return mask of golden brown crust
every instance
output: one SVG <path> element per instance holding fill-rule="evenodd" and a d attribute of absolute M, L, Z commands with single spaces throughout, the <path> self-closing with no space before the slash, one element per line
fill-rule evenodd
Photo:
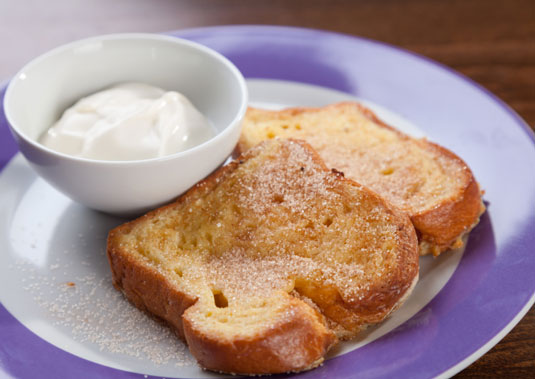
<path fill-rule="evenodd" d="M 411 215 L 411 220 L 417 230 L 420 234 L 420 239 L 427 242 L 432 246 L 429 252 L 436 256 L 442 252 L 452 248 L 456 248 L 460 247 L 458 242 L 462 236 L 469 232 L 478 223 L 479 217 L 485 210 L 481 197 L 481 191 L 471 171 L 464 161 L 453 153 L 443 147 L 431 142 L 425 141 L 428 147 L 437 151 L 453 160 L 457 160 L 462 168 L 463 185 L 459 192 L 450 198 L 436 205 L 434 208 Z"/>
<path fill-rule="evenodd" d="M 113 285 L 125 295 L 136 307 L 153 315 L 169 324 L 180 338 L 185 339 L 182 317 L 183 312 L 194 304 L 197 299 L 192 297 L 176 288 L 164 275 L 160 273 L 152 266 L 134 259 L 121 248 L 121 244 L 117 240 L 117 235 L 130 225 L 126 224 L 109 233 L 107 254 L 113 277 Z M 139 219 L 133 222 L 140 222 Z"/>
<path fill-rule="evenodd" d="M 190 321 L 196 316 L 192 315 L 198 310 L 191 306 L 184 315 L 184 324 L 186 339 L 191 352 L 203 367 L 216 371 L 237 374 L 272 374 L 284 372 L 297 372 L 311 369 L 322 363 L 327 352 L 337 341 L 335 335 L 327 329 L 321 317 L 302 301 L 286 294 L 290 303 L 284 316 L 275 324 L 253 339 L 249 338 L 240 338 L 229 341 L 219 338 L 210 333 L 203 332 L 202 328 Z"/>
<path fill-rule="evenodd" d="M 336 171 L 324 174 L 326 182 L 335 183 L 338 190 L 359 191 L 370 207 L 391 220 L 392 233 L 396 234 L 392 251 L 383 255 L 394 258 L 387 269 L 374 273 L 367 271 L 367 290 L 361 290 L 359 298 L 349 296 L 334 285 L 322 284 L 316 277 L 296 279 L 294 287 L 283 290 L 290 292 L 294 289 L 301 297 L 296 298 L 283 291 L 284 299 L 277 304 L 282 304 L 278 316 L 254 334 L 238 334 L 234 337 L 223 337 L 203 321 L 206 314 L 219 311 L 212 304 L 208 304 L 177 281 L 167 275 L 162 264 L 132 255 L 130 249 L 140 249 L 144 242 L 139 240 L 130 246 L 123 239 L 137 228 L 142 228 L 168 212 L 174 212 L 185 204 L 189 207 L 194 202 L 201 201 L 230 177 L 235 170 L 264 150 L 263 145 L 248 151 L 236 160 L 212 174 L 174 202 L 113 230 L 109 234 L 107 251 L 115 286 L 122 291 L 131 302 L 170 324 L 182 338 L 186 340 L 192 353 L 202 366 L 217 371 L 251 374 L 277 373 L 310 369 L 320 364 L 329 348 L 338 341 L 332 327 L 341 338 L 352 337 L 367 324 L 381 321 L 397 308 L 410 291 L 418 275 L 418 253 L 416 233 L 408 217 L 368 189 L 346 178 Z M 329 171 L 317 153 L 305 142 L 292 140 L 287 142 L 277 142 L 292 151 L 299 145 L 314 164 L 306 169 L 318 166 L 325 172 Z M 291 170 L 293 162 L 289 159 L 284 158 L 284 166 Z M 348 231 L 357 238 L 362 238 L 360 231 Z M 310 299 L 312 306 L 300 299 L 302 296 Z M 324 317 L 318 311 L 329 318 L 329 328 Z M 274 150 L 274 159 L 282 159 Z M 229 301 L 228 309 L 235 313 Z M 378 251 L 370 254 L 384 254 Z M 298 166 L 296 172 L 302 173 Z"/>
<path fill-rule="evenodd" d="M 293 118 L 305 114 L 311 114 L 336 109 L 342 110 L 352 108 L 357 110 L 379 127 L 394 132 L 400 140 L 415 143 L 436 156 L 443 157 L 458 167 L 457 178 L 462 184 L 456 193 L 452 194 L 449 198 L 440 200 L 431 206 L 426 206 L 408 213 L 417 231 L 421 246 L 426 246 L 419 251 L 423 255 L 431 253 L 436 256 L 449 249 L 458 247 L 462 236 L 469 232 L 478 222 L 480 214 L 485 210 L 481 197 L 481 191 L 471 171 L 464 161 L 448 149 L 423 139 L 418 140 L 407 135 L 380 120 L 371 110 L 360 104 L 352 102 L 343 102 L 322 107 L 302 107 L 292 108 L 276 111 L 249 108 L 246 115 L 246 123 L 252 124 L 269 119 L 289 121 Z M 242 152 L 251 147 L 247 135 L 247 131 L 244 127 L 236 152 Z M 363 178 L 350 176 L 351 173 L 345 172 L 354 180 L 377 190 L 372 183 L 367 183 Z M 386 193 L 379 191 L 380 195 L 390 201 L 395 205 L 402 207 Z M 322 156 L 322 147 L 313 145 L 318 151 Z M 306 129 L 306 125 L 302 124 L 299 128 Z M 293 138 L 301 138 L 295 134 Z M 348 161 L 355 158 L 347 157 Z"/>

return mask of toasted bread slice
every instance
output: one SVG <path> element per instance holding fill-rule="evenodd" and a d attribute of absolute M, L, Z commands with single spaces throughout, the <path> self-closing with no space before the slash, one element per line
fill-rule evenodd
<path fill-rule="evenodd" d="M 278 140 L 260 144 L 198 184 L 175 202 L 112 230 L 109 235 L 107 251 L 115 285 L 137 306 L 168 322 L 187 342 L 192 353 L 204 368 L 228 373 L 261 374 L 307 370 L 320 364 L 329 348 L 340 338 L 352 337 L 368 324 L 380 322 L 399 306 L 411 290 L 418 277 L 418 249 L 416 233 L 408 217 L 371 191 L 345 178 L 340 173 L 328 170 L 315 151 L 303 141 Z"/>
<path fill-rule="evenodd" d="M 479 187 L 470 169 L 460 158 L 450 151 L 429 141 L 410 137 L 380 121 L 371 111 L 358 103 L 347 102 L 330 105 L 322 108 L 293 108 L 280 111 L 273 111 L 250 108 L 247 113 L 238 147 L 238 152 L 243 152 L 260 142 L 278 137 L 303 139 L 316 149 L 327 165 L 343 172 L 348 177 L 372 189 L 409 215 L 418 233 L 420 244 L 420 254 L 425 255 L 431 253 L 435 256 L 448 249 L 462 246 L 462 236 L 467 233 L 478 223 L 480 215 L 484 210 Z"/>

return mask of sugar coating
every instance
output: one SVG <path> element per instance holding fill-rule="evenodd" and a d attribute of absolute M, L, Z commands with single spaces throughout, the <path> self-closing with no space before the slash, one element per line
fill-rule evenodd
<path fill-rule="evenodd" d="M 300 143 L 281 140 L 266 144 L 251 150 L 245 159 L 236 163 L 237 169 L 229 170 L 212 185 L 203 184 L 191 195 L 172 206 L 161 210 L 147 220 L 134 224 L 133 228 L 121 238 L 121 248 L 156 267 L 186 292 L 207 302 L 215 302 L 213 297 L 223 293 L 229 307 L 237 306 L 248 297 L 268 297 L 278 290 L 289 292 L 296 291 L 310 298 L 315 287 L 327 288 L 348 304 L 357 304 L 362 300 L 371 301 L 373 296 L 387 296 L 380 292 L 386 289 L 395 299 L 407 289 L 417 271 L 417 261 L 408 264 L 410 280 L 398 280 L 399 270 L 405 264 L 401 237 L 414 232 L 400 227 L 399 218 L 381 199 L 358 185 L 341 179 L 341 174 L 327 171 L 311 150 Z M 380 302 L 376 309 L 381 312 L 395 304 L 395 300 Z"/>
<path fill-rule="evenodd" d="M 24 262 L 18 262 L 16 268 L 27 275 L 27 280 L 23 279 L 23 290 L 30 292 L 34 300 L 56 327 L 64 331 L 77 342 L 97 346 L 100 351 L 114 355 L 123 355 L 149 361 L 156 365 L 171 364 L 178 366 L 191 366 L 195 364 L 184 343 L 176 339 L 169 328 L 151 319 L 132 305 L 119 293 L 113 288 L 110 277 L 102 277 L 93 273 L 67 281 L 58 278 L 52 273 L 60 269 L 68 269 L 71 264 L 62 262 L 51 264 L 48 272 L 43 272 Z M 68 270 L 62 275 L 68 278 Z"/>

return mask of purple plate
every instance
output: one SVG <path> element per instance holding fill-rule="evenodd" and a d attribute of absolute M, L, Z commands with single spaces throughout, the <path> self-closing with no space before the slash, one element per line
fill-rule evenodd
<path fill-rule="evenodd" d="M 491 348 L 513 328 L 535 301 L 535 234 L 532 229 L 535 224 L 535 139 L 529 127 L 505 104 L 483 88 L 452 70 L 415 54 L 377 42 L 340 34 L 306 29 L 264 26 L 225 26 L 179 31 L 171 34 L 204 44 L 222 53 L 235 63 L 246 77 L 287 80 L 308 83 L 343 91 L 384 106 L 408 119 L 419 127 L 432 139 L 456 152 L 469 164 L 484 190 L 488 210 L 472 233 L 459 266 L 449 281 L 436 297 L 412 318 L 386 335 L 363 347 L 330 360 L 320 368 L 298 375 L 302 377 L 402 377 L 422 378 L 453 375 L 467 366 Z M 26 378 L 41 377 L 144 377 L 140 375 L 114 369 L 84 360 L 55 347 L 33 334 L 0 306 L 0 375 Z M 5 166 L 17 150 L 0 108 L 0 169 Z"/>

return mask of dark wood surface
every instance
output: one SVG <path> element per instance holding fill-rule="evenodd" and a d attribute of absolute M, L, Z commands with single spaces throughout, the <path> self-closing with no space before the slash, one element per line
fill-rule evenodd
<path fill-rule="evenodd" d="M 2 50 L 0 61 L 0 78 L 7 78 L 29 59 L 53 47 L 68 41 L 96 34 L 136 31 L 156 32 L 209 25 L 240 24 L 267 24 L 300 26 L 330 30 L 371 38 L 393 44 L 427 56 L 460 71 L 497 95 L 523 117 L 531 128 L 535 130 L 535 0 L 498 1 L 494 0 L 437 1 L 417 0 L 368 0 L 364 1 L 270 0 L 154 0 L 150 1 L 132 0 L 61 0 L 42 1 L 38 0 L 0 0 L 0 46 Z M 533 307 L 520 323 L 496 346 L 481 358 L 457 375 L 458 378 L 487 377 L 535 378 L 535 311 Z"/>

